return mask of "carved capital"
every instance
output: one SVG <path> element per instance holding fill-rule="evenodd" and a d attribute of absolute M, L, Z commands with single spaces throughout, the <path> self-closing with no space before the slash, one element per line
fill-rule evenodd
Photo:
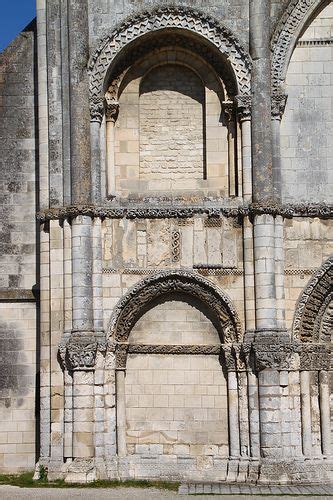
<path fill-rule="evenodd" d="M 231 101 L 225 101 L 222 103 L 222 107 L 225 114 L 228 122 L 234 122 L 234 113 L 235 107 L 233 102 Z"/>
<path fill-rule="evenodd" d="M 283 116 L 288 96 L 284 93 L 276 92 L 278 93 L 273 93 L 272 97 L 271 98 L 271 111 L 272 119 L 279 120 L 281 120 L 282 116 Z"/>
<path fill-rule="evenodd" d="M 106 349 L 106 344 L 104 332 L 73 332 L 70 334 L 66 331 L 59 345 L 59 356 L 62 362 L 63 366 L 69 370 L 89 370 L 93 369 L 95 365 L 96 355 L 98 351 L 105 353 Z"/>
<path fill-rule="evenodd" d="M 129 344 L 116 344 L 115 350 L 116 362 L 116 370 L 124 370 L 126 369 L 128 350 L 129 352 Z"/>
<path fill-rule="evenodd" d="M 300 370 L 329 370 L 333 362 L 333 353 L 331 344 L 322 344 L 302 343 L 300 355 Z"/>
<path fill-rule="evenodd" d="M 97 122 L 101 124 L 104 114 L 104 99 L 101 97 L 91 97 L 90 102 L 90 110 L 91 122 Z"/>
<path fill-rule="evenodd" d="M 235 97 L 235 101 L 237 106 L 237 113 L 239 121 L 251 120 L 251 96 L 249 95 L 239 95 Z"/>
<path fill-rule="evenodd" d="M 106 120 L 114 123 L 117 119 L 119 111 L 119 104 L 118 102 L 114 100 L 108 99 L 107 94 L 106 96 Z"/>
<path fill-rule="evenodd" d="M 277 330 L 274 332 L 270 330 L 269 332 L 263 332 L 256 336 L 253 345 L 252 345 L 254 357 L 254 366 L 256 371 L 260 371 L 265 369 L 284 370 L 295 370 L 299 369 L 299 355 L 301 348 L 300 342 L 290 340 L 288 335 L 286 335 L 284 331 Z"/>

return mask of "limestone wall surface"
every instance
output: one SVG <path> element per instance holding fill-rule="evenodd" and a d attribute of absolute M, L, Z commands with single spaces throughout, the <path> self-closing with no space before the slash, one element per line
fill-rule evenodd
<path fill-rule="evenodd" d="M 110 33 L 115 26 L 123 21 L 128 17 L 140 11 L 150 9 L 156 7 L 162 7 L 175 4 L 174 0 L 164 0 L 160 1 L 152 0 L 130 0 L 125 2 L 122 0 L 89 0 L 90 30 L 90 38 L 91 50 L 93 50 L 101 39 Z M 240 37 L 244 46 L 248 47 L 248 13 L 249 11 L 248 0 L 234 0 L 230 2 L 226 0 L 221 1 L 217 0 L 182 0 L 176 4 L 186 7 L 198 8 L 213 15 Z"/>
<path fill-rule="evenodd" d="M 0 55 L 0 138 L 1 144 L 0 167 L 0 184 L 1 196 L 0 215 L 1 221 L 0 244 L 0 288 L 13 289 L 31 289 L 36 282 L 36 258 L 35 253 L 36 233 L 35 229 L 36 193 L 36 118 L 36 113 L 35 52 L 34 29 L 32 25 L 28 30 L 21 33 Z"/>
<path fill-rule="evenodd" d="M 333 1 L 307 26 L 294 51 L 288 69 L 286 84 L 286 90 L 288 97 L 286 108 L 281 125 L 281 140 L 282 190 L 284 201 L 303 201 L 307 200 L 332 202 L 333 184 L 333 152 L 332 148 L 333 140 L 333 89 L 332 85 L 333 71 L 332 63 L 333 49 L 332 41 L 333 33 Z"/>
<path fill-rule="evenodd" d="M 36 456 L 35 416 L 36 412 L 36 309 L 33 288 L 36 284 L 36 177 L 37 173 L 36 90 L 35 27 L 32 22 L 0 55 L 0 199 L 0 218 L 1 222 L 0 237 L 0 432 L 0 472 L 15 472 L 34 468 Z"/>

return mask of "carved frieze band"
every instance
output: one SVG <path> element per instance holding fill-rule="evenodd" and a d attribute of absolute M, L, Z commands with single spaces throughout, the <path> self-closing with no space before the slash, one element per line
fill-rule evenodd
<path fill-rule="evenodd" d="M 103 274 L 113 274 L 136 275 L 153 275 L 161 271 L 167 272 L 169 269 L 145 268 L 118 268 L 120 269 L 112 268 L 103 268 Z M 221 276 L 228 275 L 243 276 L 243 270 L 235 268 L 225 268 L 221 267 L 217 268 L 208 268 L 198 266 L 198 267 L 192 269 L 202 275 L 206 275 Z"/>
<path fill-rule="evenodd" d="M 121 219 L 119 218 L 136 219 L 141 219 L 148 218 L 152 219 L 163 218 L 177 218 L 182 219 L 191 218 L 197 215 L 206 215 L 209 217 L 227 217 L 234 218 L 247 216 L 252 217 L 259 215 L 267 214 L 275 216 L 280 215 L 285 218 L 300 217 L 306 217 L 326 219 L 333 217 L 333 206 L 323 203 L 305 204 L 290 204 L 278 205 L 274 203 L 267 205 L 256 203 L 257 204 L 233 206 L 228 205 L 212 206 L 203 205 L 189 206 L 145 206 L 139 205 L 133 206 L 122 206 L 118 205 L 101 207 L 95 206 L 77 206 L 57 207 L 38 212 L 36 216 L 38 221 L 43 223 L 49 220 L 58 220 L 71 219 L 81 215 L 104 219 L 107 218 Z"/>

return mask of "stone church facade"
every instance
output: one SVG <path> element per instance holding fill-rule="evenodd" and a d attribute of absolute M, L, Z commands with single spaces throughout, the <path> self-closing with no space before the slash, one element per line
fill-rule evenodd
<path fill-rule="evenodd" d="M 333 184 L 333 2 L 317 0 L 183 0 L 176 4 L 166 0 L 37 0 L 37 17 L 0 56 L 1 241 L 0 330 L 0 473 L 46 467 L 49 477 L 84 482 L 99 478 L 120 478 L 277 483 L 332 481 L 333 402 L 332 398 L 333 262 L 332 188 Z"/>

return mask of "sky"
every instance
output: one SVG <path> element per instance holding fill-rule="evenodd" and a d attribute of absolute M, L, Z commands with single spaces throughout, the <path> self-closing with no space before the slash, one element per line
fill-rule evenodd
<path fill-rule="evenodd" d="M 0 0 L 0 51 L 7 47 L 11 42 L 30 22 L 36 15 L 36 0 Z"/>

